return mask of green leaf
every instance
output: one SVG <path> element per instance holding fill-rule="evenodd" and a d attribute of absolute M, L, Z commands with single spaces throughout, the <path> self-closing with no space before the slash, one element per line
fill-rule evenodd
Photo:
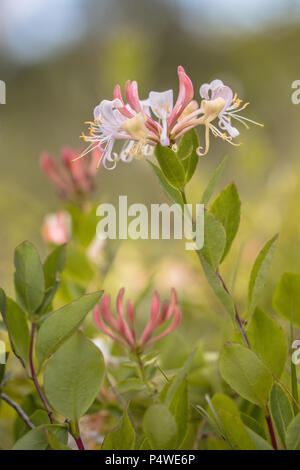
<path fill-rule="evenodd" d="M 235 325 L 235 309 L 233 301 L 230 295 L 225 290 L 222 282 L 215 271 L 202 255 L 200 251 L 199 258 L 201 262 L 206 278 L 219 301 L 230 316 Z"/>
<path fill-rule="evenodd" d="M 32 424 L 33 424 L 37 427 L 43 425 L 48 425 L 49 423 L 49 418 L 48 413 L 44 410 L 40 409 L 36 409 L 33 413 L 29 415 L 29 418 Z M 17 415 L 17 419 L 15 421 L 14 426 L 16 433 L 15 432 L 17 441 L 18 440 L 24 435 L 28 432 L 28 428 L 24 421 L 18 416 Z M 21 403 L 21 407 L 25 412 L 25 410 Z"/>
<path fill-rule="evenodd" d="M 188 374 L 192 365 L 192 362 L 196 353 L 195 349 L 187 358 L 182 368 L 178 371 L 175 378 L 170 380 L 166 386 L 165 387 L 165 393 L 161 393 L 163 397 L 163 401 L 167 404 L 170 404 L 174 396 L 181 385 L 183 380 Z"/>
<path fill-rule="evenodd" d="M 290 423 L 287 428 L 286 441 L 287 449 L 290 450 L 300 450 L 300 414 L 298 414 Z"/>
<path fill-rule="evenodd" d="M 36 347 L 36 353 L 40 366 L 44 361 L 47 358 L 58 349 L 61 344 L 77 330 L 87 315 L 99 300 L 103 292 L 96 292 L 98 293 L 88 294 L 83 296 L 71 303 L 50 314 L 42 324 L 37 334 Z"/>
<path fill-rule="evenodd" d="M 169 409 L 175 418 L 177 425 L 177 441 L 176 448 L 179 448 L 186 435 L 188 422 L 189 413 L 188 404 L 188 393 L 187 380 L 186 376 L 179 386 L 174 395 L 170 404 Z"/>
<path fill-rule="evenodd" d="M 148 160 L 149 165 L 150 164 L 159 180 L 159 182 L 162 188 L 165 193 L 170 199 L 173 202 L 180 205 L 182 208 L 184 203 L 180 191 L 169 184 L 161 170 L 161 169 L 154 164 L 152 162 Z"/>
<path fill-rule="evenodd" d="M 201 203 L 207 205 L 209 202 L 211 198 L 214 191 L 216 185 L 222 172 L 226 162 L 228 158 L 228 154 L 218 166 L 208 184 L 203 194 L 201 199 Z"/>
<path fill-rule="evenodd" d="M 215 270 L 216 270 L 222 258 L 224 251 L 226 243 L 226 235 L 225 230 L 222 224 L 209 212 L 205 212 L 204 219 L 204 245 L 201 252 L 204 257 Z"/>
<path fill-rule="evenodd" d="M 284 369 L 287 357 L 288 351 L 287 339 L 285 334 L 281 327 L 268 315 L 258 307 L 255 310 L 250 322 L 247 332 L 247 336 L 251 346 L 251 348 L 276 377 L 280 378 Z"/>
<path fill-rule="evenodd" d="M 290 400 L 286 393 L 280 385 L 276 383 L 274 383 L 270 396 L 270 406 L 272 417 L 281 440 L 282 444 L 286 449 L 286 433 L 288 426 L 293 419 L 294 415 Z"/>
<path fill-rule="evenodd" d="M 31 430 L 18 440 L 13 446 L 12 450 L 46 450 L 48 446 L 48 442 L 46 430 L 54 434 L 57 439 L 65 444 L 67 443 L 68 433 L 66 427 L 63 425 L 43 425 Z"/>
<path fill-rule="evenodd" d="M 101 450 L 135 450 L 135 432 L 131 422 L 128 415 L 127 410 L 125 410 L 121 421 L 117 427 L 105 437 Z"/>
<path fill-rule="evenodd" d="M 121 394 L 133 391 L 139 391 L 144 390 L 145 386 L 144 382 L 143 381 L 139 379 L 134 377 L 130 377 L 130 378 L 120 381 L 116 387 L 116 390 Z"/>
<path fill-rule="evenodd" d="M 224 227 L 226 234 L 226 243 L 223 255 L 221 260 L 223 261 L 229 251 L 238 230 L 240 219 L 240 208 L 241 204 L 239 196 L 237 190 L 236 186 L 232 183 L 226 187 L 214 201 L 210 210 L 218 221 L 221 222 Z"/>
<path fill-rule="evenodd" d="M 270 372 L 260 359 L 256 355 L 254 352 L 242 345 L 235 343 L 227 343 L 224 347 L 220 357 L 220 372 L 224 380 L 239 394 L 244 398 L 257 405 L 264 407 L 267 403 L 269 395 L 273 382 L 273 378 Z"/>
<path fill-rule="evenodd" d="M 66 248 L 66 266 L 64 271 L 64 275 L 66 275 L 75 282 L 86 289 L 86 284 L 93 280 L 95 274 L 95 270 L 91 263 L 88 259 L 84 248 L 77 244 L 70 242 Z"/>
<path fill-rule="evenodd" d="M 185 181 L 185 172 L 183 164 L 174 151 L 167 147 L 164 147 L 159 144 L 158 143 L 155 153 L 161 169 L 163 173 L 168 181 L 170 185 L 177 189 L 182 189 L 184 185 Z"/>
<path fill-rule="evenodd" d="M 47 288 L 53 285 L 57 279 L 57 274 L 63 270 L 65 266 L 66 250 L 66 244 L 57 247 L 50 253 L 45 262 L 44 265 L 45 287 Z"/>
<path fill-rule="evenodd" d="M 14 277 L 16 294 L 18 301 L 25 312 L 34 313 L 43 301 L 45 288 L 43 268 L 37 251 L 31 243 L 25 241 L 16 248 L 14 257 L 15 271 Z"/>
<path fill-rule="evenodd" d="M 254 450 L 255 446 L 250 438 L 245 426 L 241 419 L 237 406 L 229 397 L 223 394 L 216 394 L 211 400 L 211 404 L 216 414 L 216 417 L 210 408 L 208 408 L 208 413 L 216 422 L 221 428 L 222 433 L 233 448 L 243 450 Z"/>
<path fill-rule="evenodd" d="M 197 149 L 199 146 L 199 139 L 197 131 L 195 129 L 191 129 L 191 130 L 184 134 L 180 140 L 178 146 L 177 155 L 181 160 L 184 167 L 185 173 L 185 182 L 188 183 L 192 177 L 196 169 L 199 157 L 197 153 Z"/>
<path fill-rule="evenodd" d="M 286 273 L 282 275 L 282 276 L 278 284 L 277 284 L 273 298 L 273 306 L 277 313 L 289 321 L 292 319 L 295 326 L 300 327 L 300 274 L 290 273 Z"/>
<path fill-rule="evenodd" d="M 96 214 L 98 204 L 94 205 L 91 209 L 87 211 L 83 211 L 79 205 L 71 204 L 66 208 L 72 217 L 72 238 L 78 242 L 81 246 L 86 248 L 90 245 L 93 240 L 95 236 L 96 231 L 96 227 L 99 220 Z"/>
<path fill-rule="evenodd" d="M 166 405 L 162 404 L 156 404 L 149 407 L 144 416 L 143 423 L 143 430 L 153 450 L 168 450 L 173 449 L 177 439 L 177 429 L 176 420 Z"/>
<path fill-rule="evenodd" d="M 266 283 L 268 275 L 270 270 L 278 235 L 276 235 L 268 241 L 260 252 L 256 259 L 251 272 L 249 285 L 248 292 L 248 312 L 249 316 L 251 316 L 260 299 L 261 295 Z"/>
<path fill-rule="evenodd" d="M 15 354 L 21 361 L 24 366 L 29 370 L 29 360 L 30 338 L 29 330 L 25 313 L 21 309 L 12 299 L 8 298 L 6 300 L 6 316 L 5 320 L 8 331 L 9 337 L 13 350 Z"/>
<path fill-rule="evenodd" d="M 264 439 L 266 437 L 264 429 L 258 421 L 251 416 L 248 415 L 242 412 L 241 411 L 240 415 L 243 422 L 249 430 L 249 427 L 254 433 L 259 435 L 260 436 Z"/>
<path fill-rule="evenodd" d="M 50 310 L 52 300 L 58 289 L 60 283 L 58 275 L 64 269 L 65 265 L 65 259 L 66 245 L 60 245 L 53 250 L 49 255 L 44 264 L 45 290 L 46 290 L 43 302 L 36 313 L 40 315 Z"/>
<path fill-rule="evenodd" d="M 46 395 L 51 405 L 56 411 L 72 421 L 77 422 L 81 416 L 85 413 L 92 404 L 96 397 L 101 385 L 105 369 L 103 357 L 101 351 L 89 340 L 82 334 L 78 332 L 65 342 L 56 352 L 46 365 L 44 373 L 44 386 Z"/>
<path fill-rule="evenodd" d="M 251 429 L 247 427 L 246 428 L 246 429 L 257 450 L 274 450 L 272 446 L 263 438 L 258 434 L 256 433 Z"/>

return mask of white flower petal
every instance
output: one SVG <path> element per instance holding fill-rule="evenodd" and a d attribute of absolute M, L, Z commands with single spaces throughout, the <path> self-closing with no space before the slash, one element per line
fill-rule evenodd
<path fill-rule="evenodd" d="M 149 99 L 148 100 L 153 113 L 155 114 L 155 116 L 161 119 L 167 119 L 170 115 L 172 111 L 173 107 L 173 90 L 168 90 L 164 92 L 159 92 L 151 91 L 149 95 Z"/>

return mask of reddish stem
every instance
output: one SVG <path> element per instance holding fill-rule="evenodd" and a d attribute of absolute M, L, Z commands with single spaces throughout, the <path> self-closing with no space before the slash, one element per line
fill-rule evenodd
<path fill-rule="evenodd" d="M 273 448 L 275 449 L 273 450 L 278 450 L 278 448 L 275 433 L 273 426 L 273 424 L 267 407 L 267 414 L 266 419 L 270 436 Z"/>
<path fill-rule="evenodd" d="M 32 322 L 31 334 L 30 343 L 29 362 L 31 374 L 31 377 L 37 390 L 42 401 L 48 414 L 51 424 L 54 424 L 53 414 L 51 409 L 41 388 L 37 379 L 33 361 L 33 353 L 34 339 L 36 328 L 36 324 Z"/>
<path fill-rule="evenodd" d="M 76 438 L 74 437 L 76 443 L 78 448 L 78 450 L 85 450 L 84 444 L 83 443 L 81 437 Z"/>

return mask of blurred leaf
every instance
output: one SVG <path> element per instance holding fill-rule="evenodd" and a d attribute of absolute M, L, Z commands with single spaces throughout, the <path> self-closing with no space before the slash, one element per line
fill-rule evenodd
<path fill-rule="evenodd" d="M 102 291 L 96 293 L 84 295 L 75 301 L 50 314 L 42 324 L 38 332 L 36 342 L 36 354 L 40 365 L 52 354 L 58 349 L 60 345 L 74 333 L 79 327 L 87 315 L 99 300 L 102 294 Z"/>
<path fill-rule="evenodd" d="M 251 402 L 260 406 L 264 407 L 267 403 L 269 395 L 273 382 L 273 378 L 270 372 L 260 359 L 256 356 L 254 352 L 242 345 L 235 343 L 227 343 L 224 347 L 220 357 L 220 372 L 224 380 L 239 394 Z"/>
<path fill-rule="evenodd" d="M 274 450 L 272 446 L 263 438 L 258 434 L 251 429 L 247 427 L 246 427 L 248 434 L 255 445 L 255 448 L 258 450 Z"/>
<path fill-rule="evenodd" d="M 176 421 L 166 405 L 162 404 L 156 404 L 149 407 L 144 416 L 143 423 L 143 429 L 147 439 L 148 439 L 153 450 L 167 450 L 175 448 L 177 437 L 177 428 Z"/>
<path fill-rule="evenodd" d="M 16 294 L 18 301 L 25 312 L 34 313 L 41 304 L 43 300 L 45 287 L 43 268 L 37 251 L 33 245 L 27 241 L 25 241 L 16 248 L 14 257 L 15 269 L 15 273 L 14 277 Z"/>
<path fill-rule="evenodd" d="M 6 312 L 6 297 L 5 292 L 1 287 L 0 289 L 0 311 L 3 319 L 5 322 Z"/>
<path fill-rule="evenodd" d="M 80 243 L 83 247 L 87 248 L 93 240 L 95 236 L 96 232 L 96 227 L 99 220 L 96 215 L 97 205 L 88 209 L 83 211 L 79 206 L 73 204 L 68 206 L 68 210 L 72 217 L 72 233 L 75 240 Z"/>
<path fill-rule="evenodd" d="M 226 233 L 224 228 L 222 224 L 209 212 L 205 212 L 204 219 L 204 245 L 201 251 L 202 255 L 209 263 L 215 270 L 218 267 L 223 255 L 226 243 Z"/>
<path fill-rule="evenodd" d="M 255 447 L 247 432 L 246 428 L 240 417 L 239 411 L 234 401 L 224 394 L 217 394 L 211 399 L 211 403 L 216 413 L 218 420 L 215 424 L 221 424 L 221 430 L 233 448 L 243 450 L 254 450 Z M 210 409 L 208 411 L 212 419 L 216 418 Z"/>
<path fill-rule="evenodd" d="M 144 390 L 145 386 L 144 382 L 137 378 L 133 377 L 129 378 L 119 382 L 116 387 L 116 390 L 121 394 L 132 391 L 139 391 Z"/>
<path fill-rule="evenodd" d="M 249 316 L 251 316 L 260 299 L 260 297 L 265 286 L 267 279 L 270 270 L 278 235 L 276 235 L 268 241 L 260 252 L 256 259 L 251 272 L 248 293 L 248 312 Z"/>
<path fill-rule="evenodd" d="M 226 162 L 228 158 L 228 154 L 218 166 L 208 184 L 203 194 L 201 199 L 201 203 L 207 205 L 209 202 L 211 198 L 214 191 L 216 185 L 221 175 Z"/>
<path fill-rule="evenodd" d="M 277 313 L 285 318 L 289 321 L 293 320 L 294 325 L 300 327 L 300 274 L 288 273 L 282 274 L 282 276 L 278 284 L 277 284 L 273 298 L 273 306 Z"/>
<path fill-rule="evenodd" d="M 286 434 L 287 428 L 294 416 L 292 407 L 289 399 L 286 393 L 283 389 L 278 383 L 274 383 L 271 391 L 270 398 L 270 406 L 272 417 L 281 440 L 282 444 L 286 449 Z"/>
<path fill-rule="evenodd" d="M 286 439 L 286 445 L 288 450 L 300 450 L 300 414 L 298 414 L 290 423 L 288 426 L 287 430 Z"/>
<path fill-rule="evenodd" d="M 71 279 L 80 285 L 85 287 L 91 281 L 92 281 L 95 275 L 95 270 L 90 261 L 88 260 L 85 249 L 72 242 L 67 245 L 66 252 L 66 267 L 63 273 Z"/>
<path fill-rule="evenodd" d="M 223 439 L 218 438 L 214 437 L 208 437 L 207 442 L 207 450 L 215 451 L 218 450 L 223 450 L 221 451 L 228 450 L 232 450 L 232 447 Z"/>
<path fill-rule="evenodd" d="M 51 424 L 37 427 L 26 434 L 17 441 L 13 446 L 12 450 L 47 450 L 48 445 L 47 433 L 44 431 L 51 431 L 56 437 L 60 441 L 65 444 L 67 443 L 68 433 L 66 427 L 63 425 L 49 425 Z"/>
<path fill-rule="evenodd" d="M 174 394 L 170 404 L 169 409 L 175 418 L 177 425 L 177 441 L 176 448 L 178 448 L 184 439 L 185 435 L 186 435 L 189 415 L 188 400 L 188 395 L 187 378 L 185 377 L 182 381 Z"/>
<path fill-rule="evenodd" d="M 30 335 L 28 326 L 27 322 L 27 318 L 25 314 L 17 304 L 11 299 L 7 297 L 6 304 L 6 323 L 12 348 L 16 356 L 21 359 L 21 361 L 26 367 L 29 371 L 29 359 L 30 339 Z"/>
<path fill-rule="evenodd" d="M 288 351 L 287 339 L 285 334 L 281 327 L 268 315 L 257 306 L 251 319 L 247 333 L 251 348 L 276 377 L 280 378 L 286 362 Z"/>
<path fill-rule="evenodd" d="M 149 164 L 150 164 L 159 180 L 159 182 L 163 190 L 170 199 L 170 200 L 176 204 L 178 204 L 182 207 L 184 203 L 180 191 L 169 184 L 161 170 L 161 169 L 154 164 L 150 161 L 148 160 Z"/>
<path fill-rule="evenodd" d="M 174 379 L 169 382 L 169 386 L 167 387 L 166 385 L 166 392 L 164 401 L 168 404 L 170 404 L 175 394 L 180 387 L 182 383 L 182 382 L 188 374 L 190 370 L 196 351 L 195 349 L 188 357 L 185 362 L 183 366 L 177 373 Z"/>
<path fill-rule="evenodd" d="M 218 221 L 221 222 L 224 227 L 226 234 L 226 243 L 223 255 L 221 260 L 223 261 L 229 251 L 238 230 L 240 219 L 240 208 L 241 204 L 239 196 L 235 185 L 232 183 L 225 188 L 219 195 L 215 200 L 212 205 L 210 210 Z"/>
<path fill-rule="evenodd" d="M 56 352 L 46 365 L 44 373 L 44 386 L 46 395 L 51 405 L 56 411 L 76 423 L 92 404 L 96 397 L 101 385 L 105 369 L 103 357 L 101 351 L 89 340 L 82 334 L 78 332 L 66 341 Z"/>
<path fill-rule="evenodd" d="M 181 190 L 183 188 L 185 181 L 185 171 L 182 163 L 175 152 L 169 148 L 158 144 L 155 151 L 158 162 L 163 173 L 170 185 L 177 189 Z"/>
<path fill-rule="evenodd" d="M 199 146 L 199 139 L 197 131 L 195 129 L 191 129 L 191 130 L 185 133 L 180 140 L 178 146 L 177 155 L 182 162 L 185 172 L 185 183 L 188 183 L 192 177 L 196 169 L 199 157 L 197 153 L 197 149 Z"/>
<path fill-rule="evenodd" d="M 260 436 L 264 439 L 266 438 L 265 432 L 263 428 L 259 422 L 255 419 L 253 417 L 241 412 L 240 415 L 243 422 L 246 426 L 249 430 L 249 428 L 254 432 Z"/>
<path fill-rule="evenodd" d="M 128 415 L 127 410 L 125 410 L 121 421 L 117 427 L 105 437 L 101 450 L 135 450 L 135 432 L 131 422 Z"/>

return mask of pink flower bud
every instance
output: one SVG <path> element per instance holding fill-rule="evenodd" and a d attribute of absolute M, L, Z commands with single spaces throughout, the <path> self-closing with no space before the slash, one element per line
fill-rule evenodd
<path fill-rule="evenodd" d="M 60 197 L 64 198 L 71 199 L 79 195 L 85 195 L 93 191 L 95 175 L 97 168 L 97 164 L 102 155 L 101 152 L 95 149 L 87 159 L 79 158 L 80 152 L 73 151 L 72 149 L 66 147 L 61 150 L 61 163 L 56 163 L 54 159 L 47 153 L 42 154 L 40 158 L 40 164 L 42 169 L 48 178 L 53 182 Z"/>
<path fill-rule="evenodd" d="M 138 341 L 137 338 L 135 323 L 135 313 L 133 305 L 130 300 L 127 303 L 127 312 L 128 324 L 125 318 L 123 307 L 124 288 L 119 290 L 116 302 L 116 307 L 118 320 L 115 319 L 110 310 L 110 299 L 109 295 L 104 295 L 101 301 L 101 307 L 97 306 L 94 311 L 94 315 L 95 321 L 100 330 L 111 338 L 129 348 L 133 352 L 141 352 L 148 346 L 161 339 L 173 331 L 179 325 L 181 318 L 181 312 L 177 302 L 177 295 L 175 289 L 171 289 L 171 298 L 170 305 L 165 301 L 160 309 L 160 302 L 158 293 L 154 292 L 151 304 L 151 310 L 150 319 Z M 155 337 L 155 332 L 159 326 L 163 325 L 164 323 L 168 324 L 167 328 Z M 172 319 L 171 324 L 168 320 Z"/>
<path fill-rule="evenodd" d="M 64 211 L 60 211 L 60 212 L 52 214 L 48 214 L 45 218 L 42 228 L 42 235 L 45 242 L 60 245 L 68 242 L 69 240 L 71 228 L 70 217 L 68 213 Z"/>

